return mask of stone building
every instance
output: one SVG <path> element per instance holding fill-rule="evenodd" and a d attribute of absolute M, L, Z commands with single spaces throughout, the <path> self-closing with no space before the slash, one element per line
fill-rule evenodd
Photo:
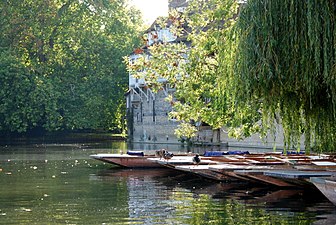
<path fill-rule="evenodd" d="M 135 142 L 158 143 L 180 143 L 173 131 L 177 128 L 178 122 L 169 118 L 168 113 L 173 110 L 172 105 L 166 99 L 167 96 L 175 91 L 164 78 L 159 81 L 163 84 L 163 89 L 155 93 L 148 87 L 143 79 L 136 79 L 129 73 L 129 90 L 126 94 L 127 115 L 128 127 L 128 136 L 130 141 Z M 228 137 L 227 132 L 223 129 L 214 130 L 209 126 L 197 125 L 198 133 L 193 142 L 206 145 L 217 145 L 239 147 L 273 148 L 275 145 L 279 148 L 283 148 L 283 141 L 282 128 L 279 124 L 277 128 L 277 139 L 270 136 L 263 140 L 260 139 L 259 134 L 255 134 L 244 140 L 238 140 Z M 140 53 L 141 54 L 149 50 L 147 47 L 157 42 L 162 41 L 171 42 L 186 41 L 186 38 L 177 38 L 170 32 L 168 26 L 165 28 L 161 28 L 154 22 L 147 30 L 144 35 L 147 39 L 146 44 L 141 48 L 136 49 L 129 57 L 130 62 L 138 59 Z M 187 6 L 188 0 L 169 0 L 169 10 L 175 9 L 181 12 Z"/>
<path fill-rule="evenodd" d="M 136 142 L 171 143 L 178 143 L 177 137 L 174 135 L 174 131 L 178 124 L 177 121 L 169 119 L 168 114 L 172 109 L 171 104 L 164 99 L 175 90 L 167 83 L 167 81 L 163 79 L 159 80 L 163 85 L 163 89 L 156 93 L 153 92 L 145 83 L 144 79 L 136 79 L 129 73 L 129 90 L 126 95 L 127 114 L 128 126 L 128 136 L 130 140 Z M 165 28 L 160 28 L 155 21 L 146 31 L 144 35 L 146 38 L 146 44 L 141 48 L 137 49 L 129 56 L 129 60 L 132 61 L 137 60 L 140 54 L 148 51 L 147 47 L 161 41 L 169 42 L 186 41 L 174 36 L 169 30 L 168 26 Z M 175 9 L 180 11 L 187 6 L 187 0 L 169 0 L 169 10 Z"/>

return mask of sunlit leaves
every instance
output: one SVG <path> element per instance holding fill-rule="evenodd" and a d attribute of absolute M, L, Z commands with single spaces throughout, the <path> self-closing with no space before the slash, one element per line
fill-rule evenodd
<path fill-rule="evenodd" d="M 154 89 L 158 90 L 157 86 L 161 85 L 158 78 L 163 77 L 172 85 L 176 88 L 174 103 L 173 105 L 174 109 L 171 115 L 178 120 L 187 122 L 192 121 L 204 122 L 216 129 L 226 125 L 241 127 L 232 121 L 235 116 L 234 100 L 232 96 L 233 92 L 229 90 L 232 71 L 232 66 L 228 66 L 233 59 L 234 55 L 224 47 L 230 46 L 232 43 L 230 35 L 233 25 L 238 6 L 235 1 L 189 1 L 189 6 L 183 15 L 178 14 L 174 10 L 168 19 L 168 22 L 184 21 L 183 22 L 169 28 L 183 41 L 175 43 L 165 43 L 155 44 L 149 48 L 149 54 L 143 54 L 133 64 L 129 64 L 129 70 L 139 78 L 144 78 L 149 86 L 154 86 Z M 177 26 L 184 29 L 173 29 Z M 249 123 L 254 124 L 255 120 Z M 224 63 L 221 68 L 220 63 Z"/>
<path fill-rule="evenodd" d="M 335 39 L 335 3 L 331 1 L 265 1 L 252 0 L 240 6 L 233 0 L 217 0 L 205 1 L 189 1 L 189 6 L 183 15 L 177 15 L 175 11 L 170 18 L 176 21 L 185 21 L 184 30 L 171 28 L 179 36 L 189 35 L 183 43 L 158 44 L 150 48 L 150 60 L 147 55 L 146 62 L 139 60 L 140 65 L 132 72 L 142 72 L 141 76 L 150 84 L 161 85 L 156 79 L 163 77 L 176 86 L 173 116 L 182 121 L 202 121 L 216 128 L 226 126 L 232 129 L 228 133 L 237 138 L 243 138 L 257 132 L 264 135 L 269 131 L 274 134 L 276 124 L 282 124 L 284 131 L 286 148 L 299 147 L 301 136 L 305 135 L 305 144 L 308 151 L 310 147 L 324 151 L 334 151 L 336 140 L 336 118 Z"/>
<path fill-rule="evenodd" d="M 26 0 L 22 1 L 2 1 L 0 5 L 2 14 L 0 42 L 1 51 L 10 51 L 14 59 L 13 64 L 19 65 L 24 72 L 20 71 L 13 73 L 5 72 L 4 85 L 17 85 L 18 89 L 8 89 L 9 92 L 18 93 L 21 98 L 13 102 L 16 106 L 23 105 L 23 107 L 9 109 L 2 115 L 6 120 L 15 115 L 16 121 L 8 122 L 7 127 L 1 126 L 3 131 L 25 131 L 37 127 L 49 130 L 66 129 L 114 129 L 119 126 L 121 117 L 119 112 L 127 87 L 127 75 L 125 67 L 122 63 L 122 56 L 129 53 L 137 42 L 139 24 L 137 19 L 140 13 L 127 9 L 125 1 L 60 1 L 56 0 L 38 1 Z M 15 84 L 10 83 L 13 78 L 23 76 L 27 79 L 18 79 Z M 10 94 L 4 97 L 4 103 L 10 102 Z M 6 58 L 6 53 L 1 55 Z M 27 87 L 31 91 L 26 91 Z"/>
<path fill-rule="evenodd" d="M 195 126 L 191 125 L 190 123 L 182 122 L 184 123 L 180 123 L 174 133 L 180 140 L 184 142 L 185 141 L 189 142 L 191 138 L 196 136 L 196 134 L 197 130 Z"/>

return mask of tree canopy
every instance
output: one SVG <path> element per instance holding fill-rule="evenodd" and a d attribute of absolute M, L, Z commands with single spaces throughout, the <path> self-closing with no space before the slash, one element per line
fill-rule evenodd
<path fill-rule="evenodd" d="M 243 102 L 256 98 L 262 103 L 263 124 L 269 124 L 278 118 L 284 128 L 286 144 L 297 144 L 300 137 L 304 133 L 306 149 L 314 148 L 324 151 L 334 151 L 336 146 L 336 36 L 336 28 L 334 23 L 336 18 L 336 1 L 321 1 L 313 0 L 303 1 L 275 0 L 267 2 L 249 1 L 243 9 L 237 23 L 237 34 L 239 38 L 235 68 L 236 79 L 242 81 L 239 86 L 243 94 L 241 100 Z"/>
<path fill-rule="evenodd" d="M 239 4 L 234 0 L 192 0 L 183 15 L 173 12 L 169 18 L 174 26 L 173 31 L 180 36 L 187 32 L 191 47 L 184 42 L 155 44 L 150 49 L 151 59 L 144 57 L 134 65 L 129 65 L 129 69 L 139 76 L 144 76 L 154 88 L 159 87 L 158 77 L 167 78 L 171 84 L 175 84 L 177 89 L 175 96 L 170 96 L 170 101 L 175 101 L 173 116 L 183 122 L 200 121 L 204 122 L 215 128 L 227 127 L 231 136 L 238 138 L 243 138 L 257 132 L 263 135 L 270 133 L 275 134 L 275 124 L 279 123 L 283 126 L 285 141 L 285 148 L 300 147 L 300 137 L 304 134 L 306 148 L 324 151 L 334 151 L 336 146 L 336 97 L 335 60 L 336 46 L 335 31 L 336 4 L 332 1 L 318 1 L 314 0 L 302 1 L 279 0 L 269 1 L 250 0 L 243 4 Z M 145 72 L 136 72 L 145 68 Z"/>
<path fill-rule="evenodd" d="M 142 22 L 140 12 L 128 7 L 126 0 L 115 1 L 101 0 L 96 1 L 88 0 L 42 0 L 5 0 L 0 2 L 0 30 L 0 79 L 1 83 L 0 98 L 0 131 L 6 132 L 10 131 L 23 132 L 38 128 L 53 131 L 63 129 L 98 129 L 109 130 L 120 128 L 123 114 L 124 94 L 127 89 L 128 77 L 126 69 L 122 62 L 122 57 L 131 52 L 134 46 L 138 45 L 139 29 Z"/>

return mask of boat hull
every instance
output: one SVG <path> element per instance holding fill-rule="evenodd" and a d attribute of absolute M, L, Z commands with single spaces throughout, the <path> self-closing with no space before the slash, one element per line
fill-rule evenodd
<path fill-rule="evenodd" d="M 309 180 L 324 194 L 335 206 L 336 204 L 336 178 L 326 177 L 328 178 L 320 177 L 314 177 Z"/>
<path fill-rule="evenodd" d="M 148 160 L 148 158 L 152 158 L 155 156 L 135 156 L 120 154 L 97 154 L 95 155 L 91 155 L 90 157 L 104 162 L 123 167 L 128 168 L 162 168 L 163 166 L 153 161 Z"/>

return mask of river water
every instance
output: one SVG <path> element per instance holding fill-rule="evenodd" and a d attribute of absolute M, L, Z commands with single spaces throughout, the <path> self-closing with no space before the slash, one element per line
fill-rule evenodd
<path fill-rule="evenodd" d="M 181 173 L 164 169 L 148 170 L 131 170 L 118 168 L 90 158 L 89 155 L 99 153 L 114 153 L 130 149 L 152 151 L 161 147 L 165 147 L 172 151 L 188 151 L 179 146 L 128 145 L 124 142 L 78 143 L 58 143 L 46 144 L 38 142 L 16 145 L 0 145 L 0 224 L 235 224 L 336 224 L 336 208 L 318 190 L 282 189 L 271 187 L 238 183 L 220 183 Z"/>

